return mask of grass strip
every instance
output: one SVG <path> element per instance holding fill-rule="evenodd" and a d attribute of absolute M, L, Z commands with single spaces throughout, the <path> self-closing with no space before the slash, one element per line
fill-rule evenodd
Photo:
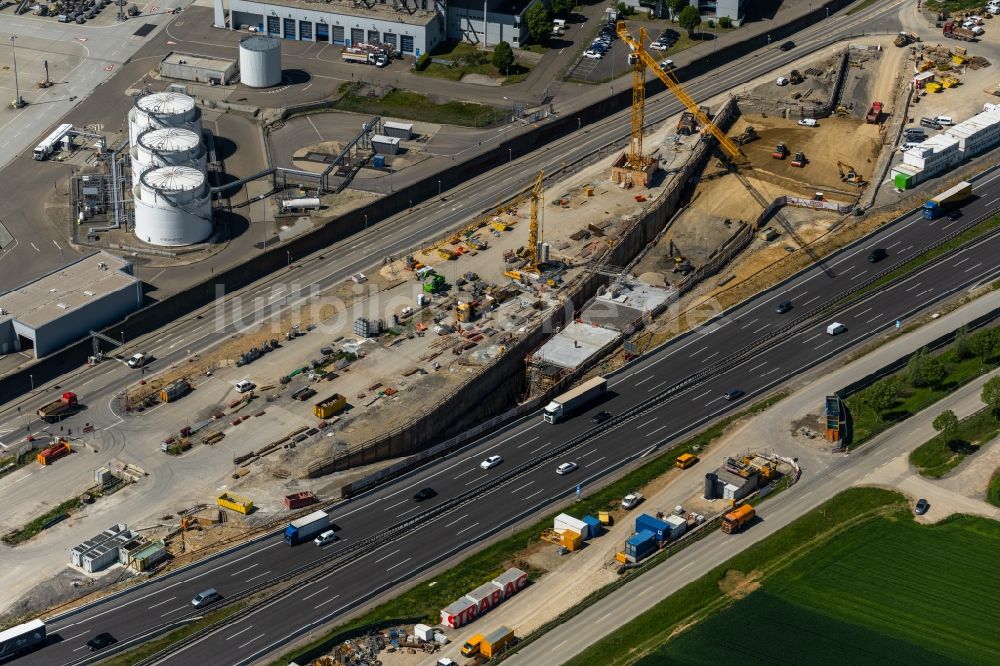
<path fill-rule="evenodd" d="M 878 0 L 863 0 L 859 3 L 846 12 L 848 16 L 861 11 L 875 3 Z M 976 0 L 977 2 L 980 0 Z"/>
<path fill-rule="evenodd" d="M 173 644 L 186 638 L 194 633 L 226 618 L 243 609 L 244 604 L 240 603 L 221 609 L 160 637 L 118 654 L 106 660 L 101 662 L 105 666 L 128 666 L 149 658 Z"/>
<path fill-rule="evenodd" d="M 971 227 L 950 240 L 915 257 L 891 272 L 850 296 L 851 299 L 876 291 L 887 284 L 895 281 L 952 250 L 956 249 L 975 240 L 1000 226 L 1000 215 L 994 215 Z"/>
<path fill-rule="evenodd" d="M 73 498 L 64 502 L 31 521 L 22 527 L 3 536 L 2 541 L 8 545 L 15 546 L 30 539 L 48 527 L 54 525 L 54 521 L 61 516 L 67 517 L 82 505 L 82 501 L 78 498 Z"/>
<path fill-rule="evenodd" d="M 1000 468 L 997 468 L 988 485 L 986 498 L 989 503 L 994 505 L 1000 507 Z"/>
<path fill-rule="evenodd" d="M 976 413 L 960 421 L 958 427 L 947 437 L 941 434 L 929 440 L 912 451 L 909 458 L 910 462 L 922 476 L 932 478 L 940 478 L 960 464 L 967 456 L 977 452 L 982 444 L 991 440 L 1000 432 L 1000 423 L 992 411 L 987 409 Z"/>
<path fill-rule="evenodd" d="M 729 605 L 733 599 L 723 591 L 728 571 L 754 573 L 757 581 L 768 573 L 778 570 L 829 542 L 844 530 L 888 512 L 898 519 L 909 516 L 909 505 L 900 493 L 877 488 L 851 488 L 841 493 L 814 510 L 804 515 L 766 539 L 751 546 L 708 573 L 677 591 L 568 662 L 567 666 L 614 665 L 634 662 L 665 643 L 674 631 Z"/>
<path fill-rule="evenodd" d="M 534 580 L 543 572 L 518 559 L 518 554 L 538 541 L 542 531 L 551 526 L 557 511 L 468 557 L 452 568 L 436 576 L 434 580 L 420 585 L 380 605 L 352 621 L 333 628 L 328 634 L 277 660 L 271 664 L 305 663 L 325 647 L 330 647 L 368 628 L 403 618 L 416 622 L 438 623 L 440 610 L 463 594 L 502 573 L 509 563 L 528 572 L 530 579 Z M 706 430 L 672 447 L 616 481 L 588 495 L 571 507 L 572 514 L 580 516 L 616 507 L 622 496 L 675 469 L 675 458 L 682 453 L 702 450 L 722 435 L 730 424 L 743 417 L 761 412 L 785 397 L 787 393 L 781 392 L 760 401 L 740 412 L 725 418 Z"/>
<path fill-rule="evenodd" d="M 376 115 L 389 116 L 434 123 L 473 127 L 485 127 L 505 119 L 506 115 L 504 111 L 482 104 L 454 101 L 441 104 L 434 103 L 426 96 L 415 92 L 397 89 L 393 89 L 380 98 L 360 95 L 356 84 L 348 84 L 342 88 L 343 95 L 336 103 L 336 108 L 340 110 Z"/>

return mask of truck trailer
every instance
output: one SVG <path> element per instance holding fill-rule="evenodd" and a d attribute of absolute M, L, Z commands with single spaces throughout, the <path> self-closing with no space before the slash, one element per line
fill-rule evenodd
<path fill-rule="evenodd" d="M 470 657 L 481 655 L 486 658 L 490 659 L 502 652 L 504 648 L 513 642 L 515 638 L 513 630 L 505 626 L 501 626 L 495 630 L 486 634 L 476 634 L 463 644 L 461 651 L 463 656 Z"/>
<path fill-rule="evenodd" d="M 67 391 L 62 394 L 59 399 L 45 405 L 37 410 L 37 415 L 43 420 L 50 423 L 60 420 L 73 414 L 79 409 L 78 397 L 75 393 Z"/>
<path fill-rule="evenodd" d="M 555 423 L 565 418 L 606 393 L 607 389 L 607 380 L 603 377 L 595 377 L 580 385 L 554 398 L 543 410 L 543 420 L 548 423 Z"/>
<path fill-rule="evenodd" d="M 946 212 L 959 206 L 972 196 L 972 184 L 968 182 L 964 181 L 926 201 L 923 207 L 923 218 L 932 220 L 936 219 Z"/>
<path fill-rule="evenodd" d="M 359 52 L 346 50 L 341 54 L 344 61 L 362 64 L 371 64 L 381 68 L 389 65 L 389 56 L 381 52 Z"/>
<path fill-rule="evenodd" d="M 72 124 L 63 124 L 58 127 L 40 143 L 35 147 L 32 156 L 34 160 L 45 160 L 57 150 L 62 143 L 65 137 L 69 136 L 73 128 Z"/>
<path fill-rule="evenodd" d="M 0 662 L 21 655 L 42 644 L 46 641 L 46 625 L 41 619 L 35 619 L 0 632 Z"/>
<path fill-rule="evenodd" d="M 324 511 L 319 510 L 298 519 L 290 522 L 284 533 L 284 541 L 291 546 L 307 541 L 316 535 L 330 528 L 329 514 Z"/>

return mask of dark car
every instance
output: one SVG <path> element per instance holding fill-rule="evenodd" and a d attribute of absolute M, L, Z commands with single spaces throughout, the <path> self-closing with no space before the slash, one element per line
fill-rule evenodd
<path fill-rule="evenodd" d="M 925 499 L 921 498 L 916 502 L 914 512 L 918 515 L 924 515 L 929 509 L 929 502 Z"/>
<path fill-rule="evenodd" d="M 611 413 L 607 411 L 602 411 L 592 417 L 591 422 L 597 424 L 603 423 L 612 417 Z"/>
<path fill-rule="evenodd" d="M 795 47 L 795 42 L 790 40 L 785 42 L 779 47 L 781 51 L 788 51 Z"/>
<path fill-rule="evenodd" d="M 117 641 L 110 633 L 102 632 L 85 643 L 91 652 L 100 650 L 111 645 Z"/>
<path fill-rule="evenodd" d="M 435 490 L 429 487 L 427 487 L 420 490 L 414 494 L 413 499 L 418 502 L 433 498 L 437 494 Z"/>
<path fill-rule="evenodd" d="M 886 258 L 888 254 L 886 250 L 882 248 L 875 248 L 868 256 L 868 263 L 875 263 L 880 261 Z"/>
<path fill-rule="evenodd" d="M 793 306 L 791 301 L 785 301 L 778 303 L 775 307 L 775 312 L 779 314 L 783 314 L 791 310 Z"/>
<path fill-rule="evenodd" d="M 737 399 L 741 397 L 745 394 L 743 390 L 739 389 L 733 389 L 726 392 L 723 397 L 728 401 L 732 401 Z"/>

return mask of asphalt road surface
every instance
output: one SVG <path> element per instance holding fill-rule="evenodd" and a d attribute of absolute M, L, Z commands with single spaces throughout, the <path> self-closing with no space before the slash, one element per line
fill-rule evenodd
<path fill-rule="evenodd" d="M 949 218 L 929 222 L 912 213 L 872 237 L 831 257 L 787 283 L 711 321 L 611 378 L 609 399 L 560 424 L 544 424 L 536 414 L 480 441 L 459 455 L 430 465 L 415 475 L 332 510 L 341 540 L 319 549 L 311 544 L 289 547 L 277 535 L 52 623 L 49 630 L 61 640 L 23 659 L 24 663 L 69 663 L 82 656 L 80 650 L 88 638 L 105 630 L 122 640 L 191 614 L 190 599 L 200 590 L 212 586 L 228 597 L 397 523 L 417 517 L 426 508 L 473 489 L 508 468 L 530 460 L 544 461 L 524 474 L 415 529 L 404 538 L 381 545 L 334 572 L 321 575 L 255 613 L 172 656 L 170 663 L 224 663 L 247 663 L 310 628 L 318 626 L 435 563 L 573 492 L 577 483 L 587 487 L 618 466 L 720 414 L 744 406 L 756 396 L 822 360 L 836 356 L 907 315 L 964 286 L 993 278 L 999 272 L 995 260 L 1000 247 L 1000 236 L 970 247 L 914 276 L 887 287 L 834 316 L 848 328 L 836 337 L 824 333 L 828 320 L 818 321 L 795 334 L 780 337 L 758 354 L 600 434 L 557 458 L 545 460 L 546 452 L 594 427 L 589 418 L 600 409 L 618 414 L 649 399 L 670 384 L 716 360 L 785 321 L 773 308 L 776 302 L 790 298 L 801 308 L 841 293 L 872 268 L 867 258 L 872 247 L 888 247 L 892 260 L 902 259 L 919 248 L 919 239 L 930 240 L 945 233 Z M 966 220 L 979 214 L 1000 188 L 1000 174 L 991 174 L 977 188 L 979 199 L 965 207 Z M 437 497 L 419 504 L 410 498 L 416 490 L 429 486 L 437 490 Z M 491 471 L 480 470 L 479 461 L 496 453 L 505 461 Z M 578 462 L 579 469 L 566 477 L 555 474 L 555 467 L 562 461 Z M 733 402 L 723 399 L 724 391 L 740 387 L 746 394 Z"/>

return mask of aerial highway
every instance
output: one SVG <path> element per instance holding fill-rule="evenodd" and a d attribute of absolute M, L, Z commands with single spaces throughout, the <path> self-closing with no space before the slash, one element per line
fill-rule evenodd
<path fill-rule="evenodd" d="M 724 360 L 733 349 L 782 325 L 793 312 L 848 290 L 872 268 L 867 256 L 875 246 L 888 249 L 887 267 L 918 250 L 917 237 L 942 236 L 956 220 L 927 221 L 915 211 L 865 240 L 834 255 L 782 285 L 710 321 L 610 378 L 610 397 L 569 421 L 547 425 L 535 414 L 481 440 L 454 457 L 437 462 L 366 497 L 334 506 L 332 517 L 341 539 L 319 549 L 311 544 L 287 547 L 278 534 L 61 619 L 52 619 L 49 631 L 63 640 L 25 658 L 24 663 L 75 663 L 87 638 L 107 630 L 122 641 L 163 623 L 191 615 L 190 599 L 203 588 L 214 587 L 229 597 L 290 569 L 344 549 L 382 529 L 411 519 L 420 524 L 400 539 L 377 544 L 335 571 L 322 573 L 255 612 L 173 655 L 171 663 L 247 663 L 311 628 L 320 625 L 437 562 L 573 492 L 578 483 L 585 488 L 620 465 L 714 417 L 747 404 L 754 397 L 819 362 L 839 354 L 933 302 L 967 286 L 995 278 L 1000 271 L 995 259 L 1000 248 L 1000 235 L 992 237 L 949 256 L 918 273 L 880 289 L 866 299 L 777 338 L 753 356 L 684 391 L 649 406 L 644 413 L 599 431 L 574 449 L 547 459 L 556 447 L 594 428 L 589 417 L 603 409 L 617 415 L 649 400 L 671 384 L 713 362 Z M 425 511 L 486 483 L 506 469 L 531 461 L 541 462 L 531 470 L 425 523 L 417 518 Z M 964 208 L 964 221 L 984 214 L 1000 188 L 1000 174 L 988 174 L 977 184 L 978 199 Z M 419 504 L 411 498 L 416 490 L 432 486 L 438 496 Z M 488 472 L 479 468 L 479 461 L 497 453 L 505 462 Z M 563 461 L 578 462 L 579 469 L 566 477 L 555 474 L 555 467 Z M 827 335 L 826 327 L 834 318 L 848 327 L 838 336 Z M 735 401 L 724 400 L 723 393 L 737 387 L 746 393 Z M 775 303 L 791 299 L 793 311 L 777 314 Z"/>

